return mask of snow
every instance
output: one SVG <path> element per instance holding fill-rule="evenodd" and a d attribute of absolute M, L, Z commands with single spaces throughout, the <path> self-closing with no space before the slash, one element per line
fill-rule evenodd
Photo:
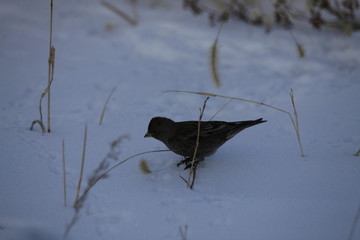
<path fill-rule="evenodd" d="M 0 239 L 62 239 L 66 227 L 75 213 L 72 209 L 80 168 L 84 129 L 88 124 L 88 132 L 83 190 L 88 177 L 109 151 L 111 142 L 123 134 L 130 137 L 121 144 L 120 160 L 140 152 L 165 149 L 164 145 L 156 140 L 143 138 L 149 121 L 153 116 L 166 116 L 177 121 L 197 119 L 205 97 L 182 93 L 162 93 L 167 90 L 183 90 L 207 92 L 264 102 L 291 112 L 290 89 L 294 90 L 305 157 L 301 158 L 295 134 L 289 118 L 286 114 L 258 105 L 236 101 L 231 102 L 214 120 L 231 121 L 265 118 L 268 122 L 246 130 L 224 145 L 199 167 L 194 189 L 190 191 L 178 175 L 186 177 L 188 173 L 175 165 L 182 158 L 170 152 L 144 155 L 130 160 L 112 171 L 109 177 L 97 183 L 88 197 L 77 221 L 66 239 L 181 239 L 180 228 L 187 226 L 187 239 L 309 239 L 347 239 L 360 201 L 360 158 L 353 155 L 360 147 L 360 34 L 355 32 L 351 38 L 329 31 L 317 32 L 307 25 L 300 25 L 292 32 L 306 49 L 306 58 L 297 58 L 296 47 L 288 31 L 274 29 L 269 35 L 262 30 L 235 21 L 225 24 L 219 40 L 219 68 L 223 86 L 217 89 L 212 82 L 208 65 L 209 49 L 217 33 L 217 28 L 210 28 L 206 17 L 194 17 L 190 12 L 182 10 L 180 2 L 160 1 L 166 4 L 152 8 L 146 0 L 139 3 L 140 23 L 134 28 L 96 1 L 55 1 L 53 43 L 56 49 L 55 72 L 51 93 L 52 101 L 52 132 L 42 135 L 39 128 L 29 132 L 31 122 L 39 118 L 38 107 L 39 98 L 47 83 L 49 18 L 49 5 L 48 1 L 3 0 L 0 9 L 0 212 Z M 203 119 L 208 119 L 228 100 L 220 98 L 209 98 Z M 68 207 L 63 204 L 62 152 L 61 148 L 63 139 L 65 143 Z M 103 124 L 98 124 L 103 105 L 108 95 L 117 84 L 119 84 L 108 105 Z M 153 173 L 146 175 L 139 170 L 139 162 L 143 156 L 148 162 Z M 124 1 L 112 1 L 117 7 L 130 12 L 130 6 Z M 358 223 L 353 239 L 360 238 L 360 227 Z M 117 25 L 114 30 L 105 30 L 108 23 Z"/>

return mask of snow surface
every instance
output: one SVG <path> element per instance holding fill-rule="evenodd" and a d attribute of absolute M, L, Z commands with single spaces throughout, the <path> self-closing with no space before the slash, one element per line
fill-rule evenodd
<path fill-rule="evenodd" d="M 262 30 L 235 21 L 225 24 L 219 40 L 219 67 L 223 85 L 218 89 L 212 84 L 208 64 L 209 49 L 219 28 L 210 28 L 206 16 L 194 17 L 190 12 L 182 10 L 180 1 L 156 1 L 164 4 L 155 8 L 149 6 L 151 1 L 141 1 L 139 5 L 140 24 L 134 28 L 96 1 L 55 1 L 53 44 L 56 49 L 55 77 L 52 87 L 52 133 L 42 135 L 38 127 L 33 131 L 29 131 L 31 121 L 39 118 L 38 107 L 39 97 L 47 83 L 49 16 L 49 1 L 31 0 L 1 0 L 0 12 L 0 239 L 62 239 L 63 234 L 74 213 L 71 207 L 74 200 L 80 168 L 84 126 L 88 124 L 88 137 L 84 175 L 89 176 L 109 150 L 111 141 L 126 133 L 130 138 L 122 143 L 120 159 L 148 150 L 166 149 L 160 141 L 143 138 L 149 121 L 154 116 L 165 116 L 178 121 L 196 119 L 205 97 L 181 93 L 162 93 L 167 90 L 184 90 L 208 92 L 260 101 L 291 111 L 290 88 L 294 89 L 305 156 L 301 159 L 293 127 L 287 115 L 269 108 L 249 103 L 233 101 L 215 119 L 230 121 L 254 119 L 262 117 L 269 122 L 244 131 L 226 144 L 199 166 L 194 190 L 189 190 L 179 176 L 187 177 L 188 173 L 175 166 L 181 157 L 169 152 L 144 155 L 153 173 L 146 175 L 139 170 L 140 156 L 113 170 L 108 178 L 101 181 L 92 189 L 78 220 L 67 239 L 181 239 L 180 228 L 187 226 L 187 239 L 316 240 L 347 239 L 360 201 L 360 158 L 353 155 L 360 147 L 360 32 L 347 37 L 335 32 L 323 31 L 319 33 L 306 24 L 297 26 L 293 33 L 306 49 L 306 59 L 298 59 L 294 42 L 287 31 L 275 29 L 268 35 Z M 68 207 L 63 207 L 62 156 L 61 145 L 64 138 L 65 143 Z M 228 100 L 219 98 L 210 98 L 203 119 L 208 119 Z M 119 85 L 109 102 L 103 124 L 99 127 L 98 122 L 103 105 L 112 88 Z M 130 12 L 130 6 L 124 1 L 112 1 L 121 9 Z M 353 239 L 360 239 L 360 227 L 358 223 Z M 115 24 L 115 29 L 107 31 L 106 24 Z"/>

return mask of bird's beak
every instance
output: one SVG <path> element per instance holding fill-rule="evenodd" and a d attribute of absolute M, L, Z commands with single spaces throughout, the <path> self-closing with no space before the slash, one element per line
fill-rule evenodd
<path fill-rule="evenodd" d="M 144 138 L 151 137 L 152 137 L 152 134 L 148 132 L 147 132 L 144 137 Z"/>

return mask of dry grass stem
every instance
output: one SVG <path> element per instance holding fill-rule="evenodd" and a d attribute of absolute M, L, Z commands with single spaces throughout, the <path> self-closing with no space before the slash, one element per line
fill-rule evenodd
<path fill-rule="evenodd" d="M 298 54 L 299 59 L 300 58 L 304 58 L 305 56 L 305 50 L 303 46 L 298 42 L 293 33 L 290 29 L 289 32 L 296 45 Z"/>
<path fill-rule="evenodd" d="M 91 190 L 99 180 L 103 179 L 109 176 L 109 173 L 114 169 L 121 165 L 127 161 L 138 156 L 150 153 L 161 152 L 166 152 L 171 150 L 162 150 L 148 151 L 136 154 L 127 158 L 120 162 L 109 168 L 111 160 L 117 161 L 121 152 L 120 153 L 119 147 L 123 140 L 129 137 L 125 135 L 121 136 L 112 142 L 110 150 L 108 153 L 100 163 L 98 167 L 94 170 L 92 174 L 88 179 L 87 185 L 84 190 L 80 197 L 75 201 L 74 208 L 75 212 L 70 222 L 66 227 L 64 234 L 64 238 L 66 238 L 72 228 L 75 224 L 79 218 L 80 211 L 84 205 L 86 199 Z"/>
<path fill-rule="evenodd" d="M 94 186 L 96 182 L 97 182 L 101 179 L 105 177 L 114 169 L 131 159 L 135 157 L 150 153 L 165 152 L 171 151 L 169 150 L 154 150 L 152 151 L 148 151 L 139 153 L 131 156 L 118 163 L 113 166 L 103 174 L 97 178 L 95 182 L 94 183 L 90 188 Z"/>
<path fill-rule="evenodd" d="M 79 195 L 81 187 L 83 175 L 84 164 L 85 160 L 86 149 L 87 135 L 87 125 L 85 125 L 84 135 L 83 146 L 82 154 L 81 165 L 79 178 L 77 188 L 76 199 L 75 197 L 74 207 L 74 209 L 78 201 L 79 197 Z"/>
<path fill-rule="evenodd" d="M 288 115 L 289 116 L 294 127 L 298 138 L 298 141 L 301 153 L 301 156 L 304 157 L 304 153 L 303 152 L 300 138 L 300 134 L 299 129 L 296 125 L 294 121 L 294 119 L 290 112 L 287 111 L 277 107 L 261 102 L 234 97 L 227 96 L 214 94 L 210 93 L 198 92 L 190 91 L 172 90 L 169 90 L 164 92 L 164 93 L 168 93 L 170 92 L 175 93 L 173 92 L 180 93 L 184 93 L 195 94 L 205 96 L 214 97 L 218 97 L 223 98 L 237 100 L 252 103 L 257 104 L 268 107 L 273 109 L 284 113 Z M 293 109 L 295 105 L 293 103 Z M 293 110 L 296 111 L 296 109 Z"/>
<path fill-rule="evenodd" d="M 39 110 L 40 120 L 36 120 L 32 122 L 32 124 L 29 130 L 33 130 L 33 125 L 37 123 L 41 126 L 43 134 L 46 131 L 45 126 L 43 121 L 42 108 L 42 102 L 43 98 L 47 95 L 48 96 L 47 103 L 48 103 L 47 110 L 47 131 L 51 133 L 50 118 L 50 91 L 51 85 L 53 81 L 54 76 L 55 56 L 55 49 L 52 45 L 52 36 L 53 14 L 53 0 L 51 0 L 50 7 L 50 38 L 49 42 L 50 42 L 49 52 L 48 65 L 48 83 L 46 88 L 42 93 L 40 97 L 39 106 Z"/>
<path fill-rule="evenodd" d="M 48 84 L 47 91 L 48 99 L 47 104 L 48 102 L 47 117 L 47 131 L 50 132 L 51 132 L 51 126 L 50 115 L 51 111 L 50 106 L 50 98 L 51 100 L 50 93 L 50 88 L 53 81 L 54 76 L 55 58 L 55 48 L 52 46 L 50 49 L 49 57 L 48 61 L 49 65 L 48 74 Z"/>
<path fill-rule="evenodd" d="M 46 131 L 46 129 L 43 123 L 39 120 L 34 120 L 31 125 L 30 130 L 32 131 L 34 127 L 35 124 L 39 124 L 40 128 L 41 126 L 42 133 L 43 135 Z"/>
<path fill-rule="evenodd" d="M 199 144 L 200 131 L 201 127 L 201 122 L 205 108 L 206 108 L 206 104 L 209 99 L 209 97 L 208 96 L 204 102 L 203 106 L 200 110 L 200 113 L 198 123 L 197 135 L 195 148 L 193 156 L 191 165 L 187 182 L 187 186 L 191 189 L 192 189 L 195 182 L 196 175 L 196 171 L 197 165 L 196 167 L 195 162 L 197 159 L 197 152 Z"/>
<path fill-rule="evenodd" d="M 67 199 L 66 184 L 67 180 L 66 182 L 66 172 L 65 155 L 65 142 L 63 139 L 62 144 L 62 160 L 63 176 L 63 183 L 64 199 L 64 206 L 67 207 Z"/>
<path fill-rule="evenodd" d="M 360 149 L 353 155 L 356 156 L 360 156 Z"/>
<path fill-rule="evenodd" d="M 145 174 L 149 174 L 152 173 L 152 172 L 148 164 L 147 160 L 143 158 L 143 159 L 140 160 L 139 165 L 141 172 Z"/>
<path fill-rule="evenodd" d="M 47 117 L 47 131 L 50 132 L 51 132 L 50 116 L 50 98 L 51 100 L 50 91 L 50 87 L 53 80 L 54 73 L 55 59 L 55 49 L 53 45 L 52 44 L 53 22 L 53 0 L 51 0 L 50 9 L 50 29 L 49 46 L 48 71 L 48 99 L 47 104 L 48 102 Z"/>
<path fill-rule="evenodd" d="M 291 89 L 290 93 L 290 97 L 293 108 L 294 116 L 294 120 L 291 116 L 291 113 L 290 116 L 291 120 L 295 129 L 296 134 L 300 149 L 301 155 L 303 158 L 304 156 L 304 154 L 301 141 L 299 126 L 298 116 L 295 104 L 294 96 L 293 91 L 293 89 Z"/>
<path fill-rule="evenodd" d="M 359 206 L 353 221 L 352 224 L 349 235 L 348 240 L 353 240 L 354 235 L 356 226 L 360 218 L 360 204 Z"/>
<path fill-rule="evenodd" d="M 233 99 L 228 100 L 215 114 L 208 120 L 210 121 L 215 118 L 215 116 L 219 114 Z"/>
<path fill-rule="evenodd" d="M 218 66 L 218 49 L 217 45 L 219 36 L 221 32 L 223 24 L 221 24 L 215 40 L 210 49 L 210 65 L 211 75 L 214 82 L 217 88 L 218 86 L 218 89 L 221 85 L 221 80 L 219 75 Z"/>
<path fill-rule="evenodd" d="M 110 10 L 119 16 L 130 24 L 130 25 L 135 26 L 138 24 L 138 19 L 137 15 L 136 6 L 135 8 L 136 1 L 132 1 L 133 9 L 133 14 L 134 16 L 132 17 L 127 14 L 112 4 L 104 0 L 102 0 L 101 3 L 102 5 Z"/>
<path fill-rule="evenodd" d="M 287 113 L 289 114 L 290 113 L 282 109 L 269 105 L 265 103 L 251 100 L 249 100 L 241 98 L 227 96 L 214 94 L 210 93 L 199 92 L 191 91 L 173 90 L 169 90 L 164 92 L 165 93 L 175 92 L 177 93 L 184 93 L 195 94 L 205 96 L 213 97 L 217 97 L 236 100 L 252 103 L 253 103 L 265 106 L 282 112 Z"/>
<path fill-rule="evenodd" d="M 99 125 L 101 125 L 103 120 L 104 116 L 107 106 L 108 103 L 112 95 L 115 91 L 119 84 L 119 82 L 111 91 L 106 100 L 102 110 L 99 122 Z"/>

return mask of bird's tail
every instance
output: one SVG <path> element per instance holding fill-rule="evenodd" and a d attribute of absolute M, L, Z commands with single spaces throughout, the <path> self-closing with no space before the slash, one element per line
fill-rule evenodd
<path fill-rule="evenodd" d="M 227 137 L 228 140 L 243 130 L 249 127 L 251 127 L 258 124 L 263 123 L 268 121 L 261 119 L 263 118 L 260 118 L 256 120 L 244 121 L 234 122 L 235 127 L 234 127 L 233 131 L 230 131 Z"/>
<path fill-rule="evenodd" d="M 242 127 L 240 131 L 246 128 L 262 123 L 266 122 L 268 121 L 261 119 L 263 118 L 260 118 L 256 120 L 244 121 L 237 122 L 237 124 L 240 128 L 240 126 Z"/>

